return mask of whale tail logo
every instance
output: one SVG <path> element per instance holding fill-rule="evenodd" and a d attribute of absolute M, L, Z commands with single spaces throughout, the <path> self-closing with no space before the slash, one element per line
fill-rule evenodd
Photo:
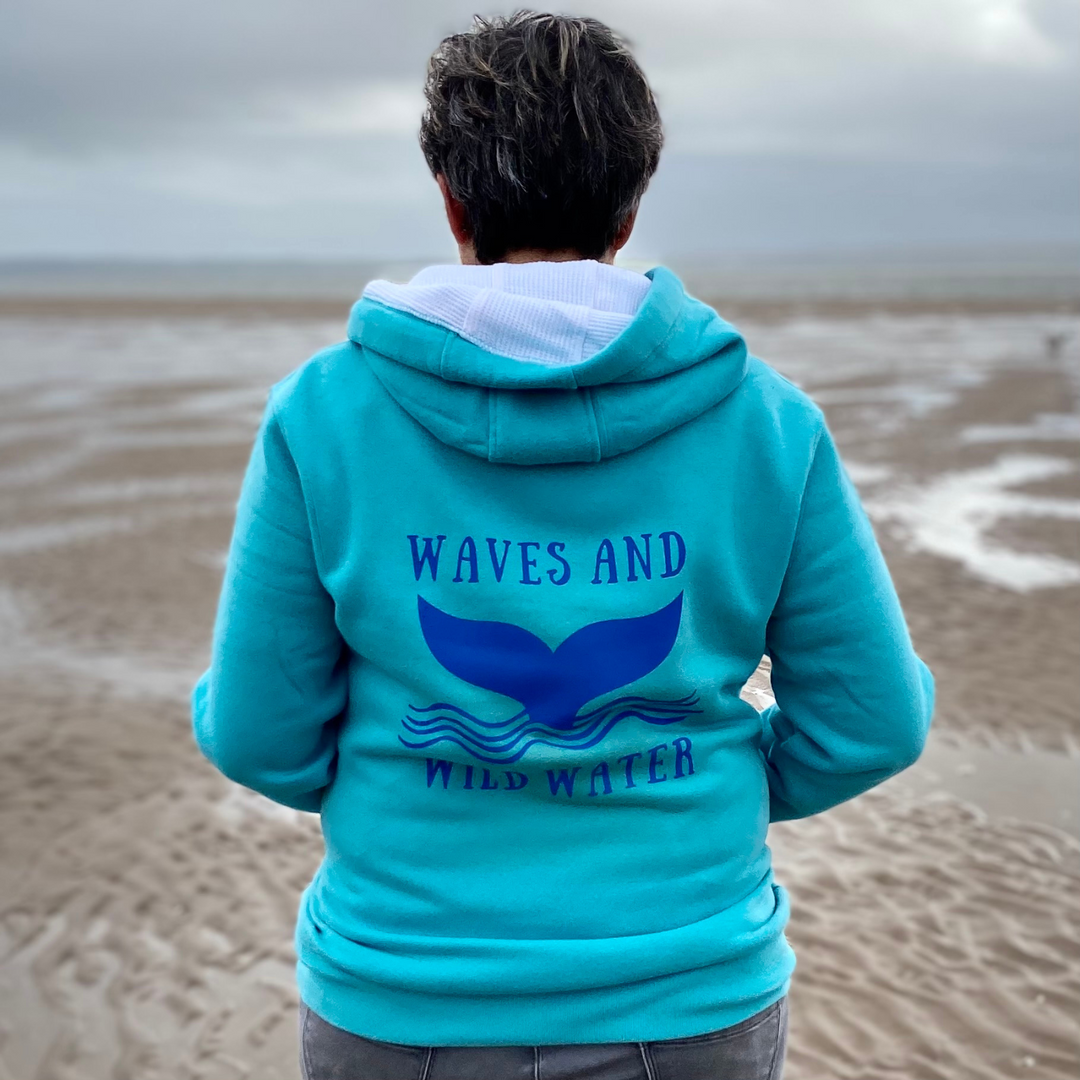
<path fill-rule="evenodd" d="M 679 632 L 683 593 L 663 608 L 642 616 L 596 622 L 579 629 L 553 650 L 532 632 L 512 623 L 465 619 L 448 614 L 418 596 L 419 624 L 431 654 L 446 670 L 465 681 L 518 701 L 523 709 L 505 721 L 485 722 L 444 701 L 414 712 L 438 715 L 408 718 L 403 722 L 411 733 L 429 737 L 423 743 L 403 742 L 410 746 L 426 746 L 447 738 L 487 761 L 502 762 L 517 760 L 533 742 L 581 747 L 594 745 L 621 719 L 632 714 L 653 723 L 670 723 L 695 711 L 696 694 L 670 702 L 625 696 L 582 715 L 581 709 L 591 701 L 639 679 L 656 669 L 670 653 Z"/>

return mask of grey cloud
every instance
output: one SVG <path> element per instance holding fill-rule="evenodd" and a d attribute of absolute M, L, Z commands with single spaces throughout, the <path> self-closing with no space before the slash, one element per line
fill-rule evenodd
<path fill-rule="evenodd" d="M 478 6 L 458 0 L 409 0 L 403 3 L 275 0 L 140 0 L 7 0 L 0 18 L 0 253 L 53 249 L 259 251 L 339 252 L 351 244 L 431 250 L 444 242 L 438 204 L 414 140 L 424 62 L 442 35 L 466 27 Z M 639 226 L 639 243 L 655 251 L 722 243 L 827 242 L 833 236 L 866 243 L 955 234 L 955 238 L 1078 236 L 1080 220 L 1066 193 L 1080 171 L 1080 120 L 1075 109 L 1080 21 L 1074 0 L 597 0 L 581 8 L 628 34 L 657 89 L 670 139 Z M 334 217 L 348 230 L 334 236 Z"/>
<path fill-rule="evenodd" d="M 1073 133 L 1070 90 L 1077 85 L 1075 6 L 1068 0 L 1046 0 L 1026 5 L 1019 0 L 816 0 L 743 0 L 735 2 L 600 0 L 588 7 L 631 35 L 655 81 L 674 128 L 722 139 L 726 126 L 756 126 L 765 131 L 860 125 L 898 133 L 906 144 L 912 128 L 956 128 L 942 143 L 977 140 L 1027 145 L 1041 133 L 1050 145 Z M 467 26 L 475 5 L 457 0 L 381 3 L 192 0 L 159 4 L 131 0 L 14 0 L 7 31 L 0 35 L 0 136 L 54 152 L 85 151 L 126 142 L 149 144 L 210 130 L 237 131 L 261 118 L 269 101 L 339 93 L 346 87 L 387 80 L 421 80 L 427 54 L 443 34 Z"/>
<path fill-rule="evenodd" d="M 162 4 L 116 0 L 91 5 L 82 0 L 15 0 L 6 32 L 0 34 L 0 136 L 54 152 L 81 151 L 121 143 L 162 141 L 204 125 L 235 128 L 260 115 L 264 98 L 403 77 L 421 81 L 427 55 L 444 33 L 468 23 L 473 6 L 459 1 L 392 4 L 329 1 L 313 4 L 268 0 L 192 0 Z"/>

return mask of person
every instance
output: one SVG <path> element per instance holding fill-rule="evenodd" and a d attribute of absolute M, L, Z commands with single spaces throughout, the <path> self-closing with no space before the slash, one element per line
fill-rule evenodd
<path fill-rule="evenodd" d="M 934 680 L 913 647 L 889 572 L 822 413 L 807 395 L 750 352 L 742 335 L 662 265 L 642 274 L 614 264 L 660 156 L 663 134 L 655 99 L 626 42 L 598 20 L 518 11 L 445 38 L 429 62 L 420 139 L 460 252 L 460 264 L 429 266 L 406 283 L 371 281 L 350 313 L 347 340 L 320 352 L 271 389 L 242 487 L 214 631 L 211 664 L 192 692 L 197 745 L 226 776 L 286 806 L 320 814 L 326 855 L 300 902 L 296 934 L 302 1064 L 307 1080 L 501 1077 L 777 1080 L 783 1070 L 794 955 L 785 935 L 790 899 L 772 872 L 768 824 L 824 812 L 912 764 L 922 751 L 933 711 Z M 759 713 L 739 692 L 767 654 L 776 703 Z"/>

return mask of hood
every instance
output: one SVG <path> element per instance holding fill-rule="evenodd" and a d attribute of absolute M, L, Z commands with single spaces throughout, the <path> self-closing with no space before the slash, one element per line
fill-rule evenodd
<path fill-rule="evenodd" d="M 642 275 L 590 261 L 573 263 L 533 263 L 516 266 L 428 268 L 406 285 L 372 281 L 351 311 L 348 332 L 378 380 L 401 407 L 440 441 L 490 461 L 523 465 L 598 461 L 631 451 L 703 414 L 737 388 L 746 373 L 747 351 L 741 334 L 708 306 L 688 295 L 675 273 L 659 266 Z"/>

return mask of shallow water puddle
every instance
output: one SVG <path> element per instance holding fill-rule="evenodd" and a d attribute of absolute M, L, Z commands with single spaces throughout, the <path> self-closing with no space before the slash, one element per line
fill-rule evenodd
<path fill-rule="evenodd" d="M 1009 453 L 988 466 L 942 474 L 924 486 L 902 485 L 863 501 L 866 511 L 875 520 L 892 525 L 909 550 L 924 552 L 960 562 L 970 573 L 1000 587 L 1022 592 L 1080 583 L 1080 564 L 1050 553 L 1018 552 L 991 541 L 987 534 L 1004 517 L 1043 517 L 1080 521 L 1080 500 L 1032 495 L 1007 489 L 1073 472 L 1075 463 L 1063 458 Z M 858 475 L 858 465 L 848 471 Z"/>
<path fill-rule="evenodd" d="M 1020 425 L 974 425 L 964 428 L 960 433 L 960 439 L 967 443 L 1006 441 L 1063 441 L 1080 440 L 1080 415 L 1064 413 L 1039 413 L 1031 423 Z"/>
<path fill-rule="evenodd" d="M 896 778 L 895 784 L 907 786 L 923 796 L 942 791 L 974 805 L 993 818 L 1012 818 L 1038 822 L 1066 830 L 1080 837 L 1080 759 L 1037 749 L 1020 752 L 1002 748 L 958 747 L 939 740 L 932 733 L 927 747 L 916 764 Z"/>

